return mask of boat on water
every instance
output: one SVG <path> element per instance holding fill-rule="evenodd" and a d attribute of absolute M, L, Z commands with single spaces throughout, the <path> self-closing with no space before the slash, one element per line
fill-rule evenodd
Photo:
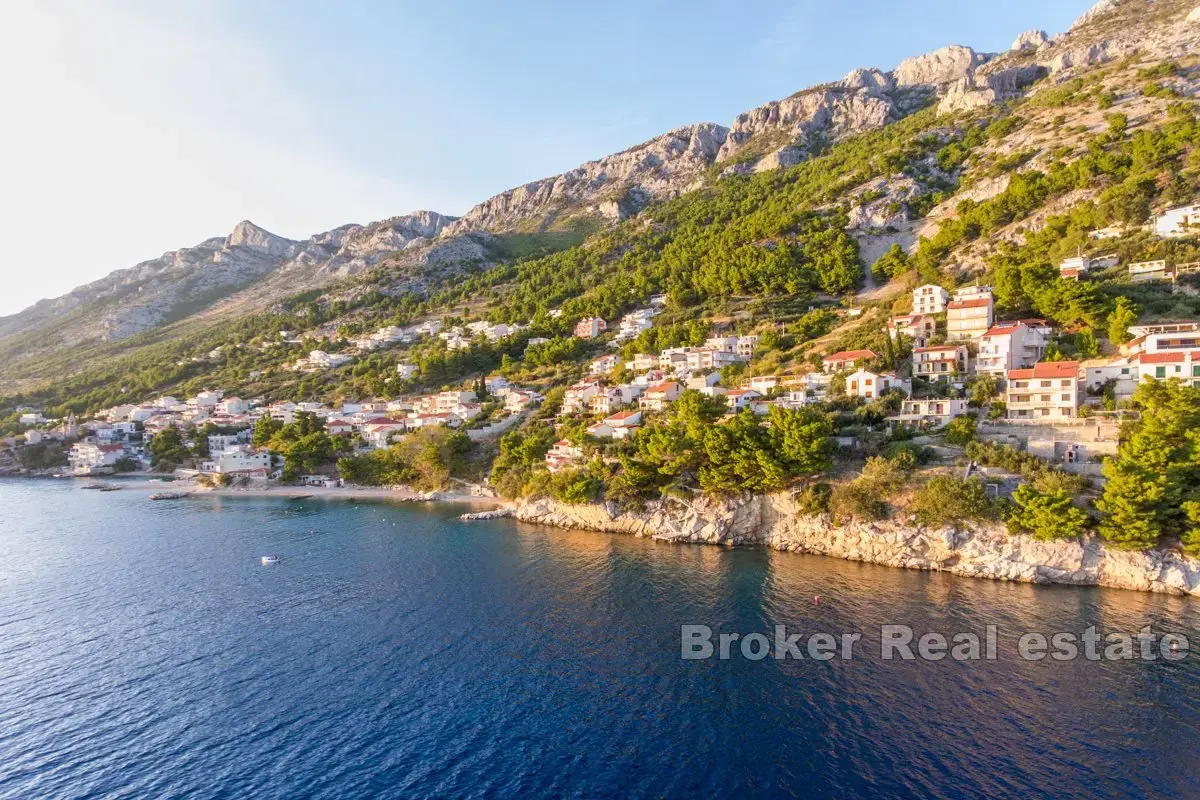
<path fill-rule="evenodd" d="M 188 496 L 188 492 L 162 492 L 149 495 L 149 500 L 172 500 L 184 498 Z"/>
<path fill-rule="evenodd" d="M 276 564 L 279 562 L 280 558 L 278 555 L 265 555 L 260 558 L 262 566 Z"/>
<path fill-rule="evenodd" d="M 98 487 L 98 491 L 102 492 L 106 492 L 119 491 L 122 487 L 118 486 L 108 485 Z"/>

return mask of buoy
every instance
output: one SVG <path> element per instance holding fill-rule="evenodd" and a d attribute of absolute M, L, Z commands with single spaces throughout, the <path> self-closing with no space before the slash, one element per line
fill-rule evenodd
<path fill-rule="evenodd" d="M 820 595 L 815 595 L 814 598 L 814 604 L 816 605 L 820 605 L 820 601 L 821 599 Z"/>

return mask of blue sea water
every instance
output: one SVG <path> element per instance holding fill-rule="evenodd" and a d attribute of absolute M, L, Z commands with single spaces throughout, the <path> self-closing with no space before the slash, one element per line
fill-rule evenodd
<path fill-rule="evenodd" d="M 72 482 L 0 481 L 0 798 L 190 797 L 209 798 L 785 796 L 808 797 L 1200 797 L 1200 655 L 1177 662 L 1026 662 L 1015 657 L 1015 634 L 1024 631 L 1135 631 L 1144 625 L 1188 635 L 1200 649 L 1196 600 L 1111 590 L 1001 584 L 767 551 L 672 545 L 624 537 L 522 526 L 506 520 L 460 523 L 457 509 L 344 501 L 217 498 L 148 503 L 145 491 L 87 492 Z M 854 660 L 680 660 L 680 625 L 704 623 L 719 631 L 865 632 Z M 949 633 L 1000 626 L 1000 658 L 995 661 L 887 662 L 877 657 L 878 627 L 888 622 Z M 258 563 L 269 552 L 283 556 L 275 567 Z"/>

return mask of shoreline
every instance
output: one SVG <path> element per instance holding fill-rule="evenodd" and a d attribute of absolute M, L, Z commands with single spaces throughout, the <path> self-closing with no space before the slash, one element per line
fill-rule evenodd
<path fill-rule="evenodd" d="M 285 499 L 356 499 L 379 500 L 404 503 L 439 502 L 459 504 L 503 506 L 506 502 L 498 498 L 475 495 L 465 492 L 418 492 L 408 488 L 366 487 L 361 486 L 329 487 L 282 486 L 262 487 L 238 487 L 210 488 L 193 486 L 185 490 L 192 497 L 216 496 L 221 497 L 273 497 Z"/>
<path fill-rule="evenodd" d="M 1003 525 L 982 523 L 938 528 L 920 525 L 910 518 L 834 524 L 829 515 L 803 516 L 788 493 L 749 496 L 727 501 L 655 501 L 639 512 L 624 512 L 609 504 L 569 505 L 545 498 L 522 503 L 500 515 L 520 522 L 568 530 L 588 530 L 667 542 L 735 547 L 759 547 L 787 552 L 807 553 L 897 568 L 948 573 L 961 577 L 1025 583 L 1095 586 L 1200 598 L 1200 560 L 1169 550 L 1128 551 L 1113 549 L 1093 534 L 1080 539 L 1046 542 L 1008 533 Z"/>

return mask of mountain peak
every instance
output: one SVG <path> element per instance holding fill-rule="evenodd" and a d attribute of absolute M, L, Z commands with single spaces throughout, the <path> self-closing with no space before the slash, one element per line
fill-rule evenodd
<path fill-rule="evenodd" d="M 254 249 L 273 256 L 282 254 L 295 242 L 276 235 L 255 224 L 248 220 L 241 220 L 227 238 L 225 243 L 227 247 L 241 247 Z"/>

